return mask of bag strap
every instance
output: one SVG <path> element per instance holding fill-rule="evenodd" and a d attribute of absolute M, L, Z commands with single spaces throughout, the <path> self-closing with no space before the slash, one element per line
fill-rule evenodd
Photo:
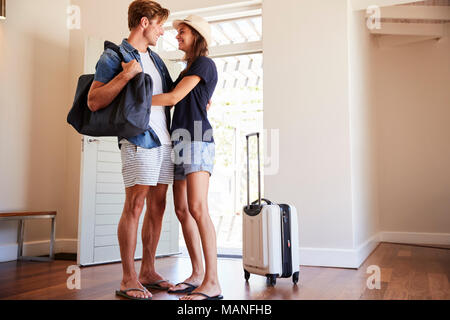
<path fill-rule="evenodd" d="M 117 53 L 122 62 L 125 62 L 125 60 L 122 53 L 121 52 L 119 46 L 118 46 L 114 43 L 109 41 L 105 41 L 104 44 L 104 49 L 110 49 Z"/>

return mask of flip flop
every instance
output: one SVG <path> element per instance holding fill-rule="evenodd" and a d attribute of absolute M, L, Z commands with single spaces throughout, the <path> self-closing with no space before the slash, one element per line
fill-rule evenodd
<path fill-rule="evenodd" d="M 132 300 L 152 300 L 152 297 L 147 298 L 143 298 L 135 297 L 128 295 L 127 292 L 132 291 L 140 291 L 144 293 L 145 293 L 146 290 L 139 288 L 129 288 L 131 289 L 121 290 L 116 290 L 116 295 Z"/>
<path fill-rule="evenodd" d="M 223 296 L 221 295 L 214 296 L 212 297 L 200 292 L 192 292 L 187 294 L 188 296 L 195 295 L 199 295 L 205 297 L 205 299 L 200 299 L 203 300 L 222 300 L 223 298 Z"/>
<path fill-rule="evenodd" d="M 168 287 L 164 287 L 159 284 L 163 282 L 171 283 L 167 280 L 160 280 L 155 282 L 147 284 L 143 284 L 144 287 L 148 289 L 153 289 L 166 291 L 170 288 Z"/>
<path fill-rule="evenodd" d="M 183 289 L 175 290 L 168 290 L 168 293 L 189 293 L 196 289 L 199 286 L 196 286 L 190 283 L 184 282 L 182 282 L 175 285 L 176 286 L 177 286 L 181 284 L 187 285 L 188 287 Z"/>

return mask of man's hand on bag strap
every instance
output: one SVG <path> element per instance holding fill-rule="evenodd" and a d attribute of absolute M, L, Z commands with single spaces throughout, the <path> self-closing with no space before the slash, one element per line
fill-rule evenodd
<path fill-rule="evenodd" d="M 142 68 L 139 62 L 136 62 L 138 61 L 134 59 L 127 63 L 121 62 L 123 70 L 122 72 L 128 81 L 129 81 L 135 77 L 138 74 L 142 72 Z"/>
<path fill-rule="evenodd" d="M 128 63 L 122 63 L 123 71 L 108 83 L 107 84 L 97 81 L 93 81 L 88 96 L 88 105 L 89 109 L 93 112 L 97 111 L 106 107 L 114 100 L 131 79 L 132 79 L 139 73 L 143 71 L 140 65 L 136 60 L 133 60 Z"/>

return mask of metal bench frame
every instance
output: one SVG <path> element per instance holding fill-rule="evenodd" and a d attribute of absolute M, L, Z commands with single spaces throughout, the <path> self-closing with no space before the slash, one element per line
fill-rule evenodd
<path fill-rule="evenodd" d="M 50 261 L 54 260 L 55 233 L 55 223 L 56 213 L 51 213 L 40 215 L 28 215 L 24 212 L 23 215 L 13 216 L 0 216 L 0 221 L 8 221 L 19 220 L 18 231 L 18 241 L 17 260 L 28 261 Z M 24 231 L 25 225 L 25 220 L 32 220 L 35 219 L 51 219 L 51 228 L 50 241 L 49 258 L 41 257 L 23 256 Z"/>

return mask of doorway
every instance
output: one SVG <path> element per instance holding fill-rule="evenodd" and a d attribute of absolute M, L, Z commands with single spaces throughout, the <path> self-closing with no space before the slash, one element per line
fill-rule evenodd
<path fill-rule="evenodd" d="M 210 48 L 210 56 L 216 64 L 219 76 L 219 80 L 212 99 L 213 103 L 208 116 L 214 131 L 214 138 L 216 145 L 216 154 L 214 171 L 210 181 L 209 200 L 209 206 L 210 214 L 216 229 L 218 250 L 218 255 L 233 256 L 242 256 L 242 209 L 247 200 L 246 134 L 253 132 L 263 132 L 263 63 L 262 40 L 262 13 L 260 7 L 253 11 L 235 13 L 231 15 L 222 15 L 215 13 L 214 17 L 203 16 L 211 23 L 213 35 L 213 43 Z M 176 31 L 168 24 L 165 34 L 159 44 L 158 52 L 169 65 L 177 64 L 183 68 L 182 53 L 177 50 Z M 256 141 L 252 141 L 250 162 L 251 174 L 251 199 L 256 199 L 257 194 Z M 182 252 L 187 252 L 182 233 L 180 232 L 179 244 Z M 173 74 L 174 79 L 179 75 Z"/>

